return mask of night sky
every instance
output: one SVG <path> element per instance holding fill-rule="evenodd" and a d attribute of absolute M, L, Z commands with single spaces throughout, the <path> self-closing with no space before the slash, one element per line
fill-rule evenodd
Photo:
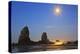
<path fill-rule="evenodd" d="M 20 36 L 20 31 L 21 31 L 23 27 L 28 26 L 30 33 L 30 39 L 34 41 L 39 41 L 41 38 L 42 33 L 45 32 L 46 32 L 49 40 L 51 41 L 58 40 L 69 41 L 73 41 L 77 40 L 77 21 L 78 17 L 77 14 L 78 16 L 77 11 L 78 7 L 77 5 L 73 5 L 57 4 L 42 3 L 38 3 L 22 2 L 12 2 L 11 9 L 11 31 L 12 29 L 11 34 L 12 42 L 18 42 L 19 34 Z M 60 11 L 60 15 L 56 15 L 54 11 L 54 10 L 57 6 L 59 7 L 61 12 Z"/>

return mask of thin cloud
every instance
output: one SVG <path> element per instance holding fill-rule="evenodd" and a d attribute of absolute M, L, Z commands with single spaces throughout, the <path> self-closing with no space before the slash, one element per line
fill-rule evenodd
<path fill-rule="evenodd" d="M 49 25 L 44 28 L 50 29 L 55 27 Z"/>

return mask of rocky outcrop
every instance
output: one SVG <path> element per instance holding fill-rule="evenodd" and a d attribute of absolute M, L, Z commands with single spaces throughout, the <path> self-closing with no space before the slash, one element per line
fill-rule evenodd
<path fill-rule="evenodd" d="M 41 37 L 41 41 L 38 42 L 41 42 L 43 44 L 48 44 L 49 42 L 48 38 L 47 37 L 47 33 L 45 32 L 43 32 Z"/>
<path fill-rule="evenodd" d="M 18 43 L 20 45 L 26 45 L 30 44 L 31 41 L 29 35 L 29 30 L 27 26 L 25 26 L 21 31 Z"/>

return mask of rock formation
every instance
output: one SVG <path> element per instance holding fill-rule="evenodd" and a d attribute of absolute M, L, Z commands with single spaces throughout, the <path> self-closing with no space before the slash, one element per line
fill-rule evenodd
<path fill-rule="evenodd" d="M 41 40 L 37 42 L 30 40 L 29 34 L 29 30 L 27 26 L 26 26 L 21 30 L 20 35 L 18 42 L 18 44 L 22 46 L 23 45 L 30 45 L 43 44 L 48 44 L 52 43 L 52 41 L 51 43 L 47 37 L 47 33 L 45 32 L 42 33 Z"/>
<path fill-rule="evenodd" d="M 26 45 L 30 44 L 31 41 L 29 35 L 29 30 L 27 26 L 25 26 L 21 31 L 18 43 L 20 45 Z"/>
<path fill-rule="evenodd" d="M 45 32 L 42 33 L 41 42 L 45 44 L 49 43 L 49 41 L 47 37 L 47 33 Z"/>

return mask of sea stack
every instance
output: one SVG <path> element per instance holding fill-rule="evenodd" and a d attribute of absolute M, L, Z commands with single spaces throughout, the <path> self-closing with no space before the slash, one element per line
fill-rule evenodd
<path fill-rule="evenodd" d="M 31 41 L 29 35 L 29 30 L 27 26 L 26 26 L 21 30 L 19 39 L 18 44 L 21 45 L 29 45 Z"/>
<path fill-rule="evenodd" d="M 49 41 L 47 37 L 47 33 L 45 32 L 42 33 L 41 42 L 45 44 L 49 43 Z"/>

